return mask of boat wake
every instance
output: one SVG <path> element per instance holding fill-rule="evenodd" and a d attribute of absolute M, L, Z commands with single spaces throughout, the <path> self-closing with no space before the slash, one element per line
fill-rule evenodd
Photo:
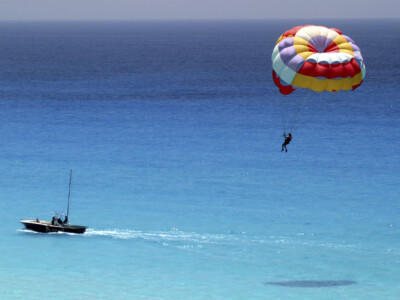
<path fill-rule="evenodd" d="M 65 235 L 78 236 L 82 236 L 82 234 L 80 234 L 65 232 L 60 231 L 58 232 L 52 232 L 44 233 L 31 230 L 25 229 L 19 229 L 16 231 L 28 234 L 46 235 Z"/>
<path fill-rule="evenodd" d="M 244 232 L 239 232 L 207 233 L 187 232 L 174 228 L 169 230 L 151 231 L 124 229 L 108 229 L 100 230 L 88 228 L 84 234 L 79 234 L 60 232 L 47 233 L 44 235 L 77 236 L 84 238 L 108 238 L 120 240 L 134 240 L 159 243 L 165 246 L 172 246 L 183 249 L 196 248 L 216 247 L 221 246 L 230 246 L 251 247 L 255 245 L 263 244 L 271 248 L 275 248 L 279 251 L 284 248 L 291 247 L 319 248 L 334 249 L 339 249 L 347 251 L 354 251 L 358 249 L 357 245 L 317 241 L 310 239 L 305 239 L 303 234 L 290 237 L 286 236 L 256 236 L 250 235 Z M 24 229 L 17 230 L 25 233 L 42 235 L 44 234 Z"/>
<path fill-rule="evenodd" d="M 83 234 L 79 234 L 73 233 L 60 231 L 58 232 L 50 232 L 44 233 L 31 230 L 27 229 L 19 229 L 16 231 L 20 232 L 33 234 L 46 235 L 67 235 L 80 236 Z"/>
<path fill-rule="evenodd" d="M 172 229 L 168 231 L 151 231 L 129 230 L 114 229 L 112 230 L 102 230 L 88 229 L 84 235 L 86 237 L 100 236 L 118 239 L 134 239 L 155 242 L 160 242 L 166 244 L 185 244 L 185 247 L 190 247 L 190 245 L 200 247 L 213 244 L 216 245 L 218 244 L 223 245 L 230 244 L 238 242 L 241 238 L 240 234 L 207 234 L 209 233 L 202 234 L 194 232 L 186 232 L 176 229 Z"/>

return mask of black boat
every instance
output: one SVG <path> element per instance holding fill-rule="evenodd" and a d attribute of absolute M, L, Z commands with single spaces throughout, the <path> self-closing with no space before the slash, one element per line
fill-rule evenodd
<path fill-rule="evenodd" d="M 82 234 L 86 231 L 87 227 L 79 225 L 70 225 L 68 219 L 69 215 L 70 193 L 71 189 L 72 173 L 71 169 L 70 176 L 68 198 L 68 204 L 67 213 L 63 222 L 60 216 L 62 213 L 56 213 L 53 217 L 51 222 L 46 221 L 42 221 L 38 219 L 34 220 L 21 220 L 20 223 L 24 224 L 26 229 L 31 230 L 38 232 L 44 233 L 59 232 L 64 232 L 71 233 Z"/>
<path fill-rule="evenodd" d="M 38 232 L 46 233 L 55 232 L 66 232 L 70 233 L 83 234 L 85 231 L 87 227 L 78 225 L 62 224 L 52 225 L 51 222 L 44 221 L 38 220 L 21 220 L 20 222 L 25 225 L 25 228 L 31 230 Z"/>

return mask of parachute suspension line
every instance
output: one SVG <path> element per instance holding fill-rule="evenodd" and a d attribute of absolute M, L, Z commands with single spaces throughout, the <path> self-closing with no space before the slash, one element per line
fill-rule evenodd
<path fill-rule="evenodd" d="M 322 107 L 321 107 L 311 115 L 301 123 L 297 126 L 294 128 L 293 128 L 292 132 L 295 132 L 306 124 L 314 117 L 319 114 L 322 110 Z"/>
<path fill-rule="evenodd" d="M 291 96 L 281 96 L 278 101 L 279 101 L 279 107 L 282 125 L 283 131 L 287 133 L 291 132 L 291 131 L 295 126 L 305 104 L 307 98 L 305 94 L 300 95 L 300 96 L 293 99 L 293 95 Z"/>
<path fill-rule="evenodd" d="M 287 128 L 286 115 L 287 111 L 285 114 L 284 105 L 279 105 L 281 118 L 283 131 L 286 132 Z M 277 100 L 282 104 L 284 101 L 282 97 L 281 99 Z"/>
<path fill-rule="evenodd" d="M 317 116 L 321 112 L 324 110 L 328 109 L 328 111 L 333 104 L 333 102 L 331 101 L 326 101 L 328 107 L 326 107 L 322 104 L 320 105 L 318 109 L 302 122 L 297 126 L 294 128 L 292 132 L 295 132 L 306 124 L 312 119 Z"/>
<path fill-rule="evenodd" d="M 301 112 L 303 111 L 303 106 L 304 108 L 307 99 L 307 95 L 305 94 L 303 94 L 296 102 L 296 109 L 292 115 L 290 119 L 289 126 L 289 132 L 293 132 L 293 131 L 298 120 Z"/>

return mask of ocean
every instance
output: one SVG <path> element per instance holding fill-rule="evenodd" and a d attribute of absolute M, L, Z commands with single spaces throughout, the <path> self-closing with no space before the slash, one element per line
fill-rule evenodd
<path fill-rule="evenodd" d="M 400 26 L 399 20 L 333 20 L 86 22 L 0 22 L 0 270 L 0 299 L 11 299 L 203 299 L 400 299 L 400 175 L 399 136 Z M 288 28 L 309 23 L 339 28 L 353 39 L 361 49 L 368 70 L 362 86 L 353 92 L 310 93 L 299 90 L 288 96 L 282 96 L 272 81 L 271 53 L 278 37 Z M 53 210 L 66 212 L 70 169 L 73 173 L 69 222 L 90 227 L 84 235 L 60 233 L 44 234 L 27 231 L 19 221 L 25 219 L 51 220 Z M 287 153 L 281 151 L 284 118 L 289 118 L 293 110 L 300 128 L 295 131 Z M 295 101 L 303 101 L 302 111 L 297 115 Z"/>

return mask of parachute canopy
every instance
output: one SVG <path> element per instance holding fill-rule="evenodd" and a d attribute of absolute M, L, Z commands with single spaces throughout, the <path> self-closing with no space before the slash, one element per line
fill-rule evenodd
<path fill-rule="evenodd" d="M 353 90 L 360 86 L 365 76 L 366 70 L 361 53 L 359 48 L 351 38 L 345 35 L 338 29 L 321 26 L 307 25 L 292 28 L 279 37 L 272 54 L 273 76 L 274 81 L 281 93 L 286 95 L 292 93 L 295 87 L 306 88 L 319 92 L 326 91 L 335 92 L 341 90 Z"/>

